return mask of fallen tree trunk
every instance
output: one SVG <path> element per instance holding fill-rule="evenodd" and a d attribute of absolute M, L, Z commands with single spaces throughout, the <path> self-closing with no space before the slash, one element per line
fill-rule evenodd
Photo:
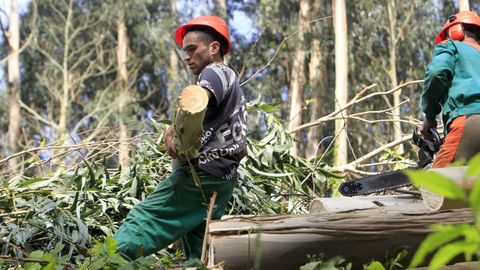
<path fill-rule="evenodd" d="M 405 247 L 411 256 L 423 240 L 431 230 L 430 225 L 435 224 L 449 224 L 472 223 L 473 219 L 469 209 L 459 209 L 446 211 L 432 212 L 428 210 L 418 200 L 413 208 L 410 204 L 400 204 L 394 207 L 380 206 L 359 210 L 306 215 L 286 216 L 272 216 L 238 217 L 212 223 L 210 229 L 208 261 L 211 266 L 223 261 L 226 269 L 296 269 L 308 262 L 308 255 L 318 255 L 323 253 L 327 258 L 340 255 L 354 264 L 354 269 L 362 269 L 362 265 L 374 260 L 384 261 L 387 256 L 395 256 L 399 247 Z"/>
<path fill-rule="evenodd" d="M 195 85 L 190 85 L 183 90 L 178 100 L 178 109 L 177 109 L 174 121 L 174 138 L 177 151 L 179 155 L 191 159 L 197 157 L 201 139 L 203 132 L 203 122 L 209 98 L 206 90 L 199 86 Z"/>

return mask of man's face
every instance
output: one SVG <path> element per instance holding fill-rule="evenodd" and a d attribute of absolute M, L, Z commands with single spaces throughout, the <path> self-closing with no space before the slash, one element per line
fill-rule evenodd
<path fill-rule="evenodd" d="M 213 62 L 213 57 L 211 51 L 211 46 L 206 44 L 202 37 L 200 33 L 194 32 L 189 32 L 184 36 L 183 43 L 184 59 L 190 69 L 192 70 L 193 74 L 197 75 L 201 72 L 204 67 Z"/>

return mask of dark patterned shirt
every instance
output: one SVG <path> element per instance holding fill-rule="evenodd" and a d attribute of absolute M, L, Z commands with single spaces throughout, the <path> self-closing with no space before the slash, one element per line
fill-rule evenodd
<path fill-rule="evenodd" d="M 247 113 L 244 95 L 240 87 L 237 76 L 233 70 L 223 64 L 210 64 L 201 71 L 196 84 L 208 90 L 213 94 L 209 101 L 203 125 L 204 131 L 201 141 L 200 155 L 198 160 L 199 168 L 211 174 L 220 178 L 235 179 L 237 175 L 237 170 L 240 160 L 246 155 L 246 135 L 247 131 L 246 122 L 246 117 Z"/>

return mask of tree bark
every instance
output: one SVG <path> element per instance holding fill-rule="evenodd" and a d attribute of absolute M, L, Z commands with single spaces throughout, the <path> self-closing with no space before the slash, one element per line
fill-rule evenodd
<path fill-rule="evenodd" d="M 362 265 L 373 260 L 383 261 L 386 256 L 391 256 L 400 247 L 405 247 L 411 256 L 426 236 L 434 229 L 430 227 L 434 224 L 454 224 L 473 223 L 473 218 L 470 209 L 458 209 L 449 211 L 431 212 L 425 209 L 421 203 L 409 203 L 406 197 L 405 202 L 395 205 L 395 200 L 381 200 L 379 196 L 375 199 L 388 205 L 379 207 L 378 203 L 372 208 L 360 210 L 347 209 L 340 212 L 305 215 L 238 217 L 231 218 L 211 223 L 209 227 L 209 254 L 208 265 L 213 265 L 224 260 L 226 269 L 293 269 L 297 269 L 308 261 L 307 255 L 312 255 L 322 253 L 328 258 L 340 255 L 353 264 L 353 269 L 362 269 Z"/>
<path fill-rule="evenodd" d="M 321 36 L 328 32 L 322 28 L 321 25 L 317 24 L 312 29 L 311 53 L 308 70 L 309 72 L 309 83 L 312 93 L 313 101 L 310 110 L 310 122 L 319 119 L 322 115 L 326 114 L 326 73 L 325 45 L 321 41 Z M 323 136 L 322 124 L 309 128 L 307 134 L 307 140 L 308 144 L 305 149 L 305 154 L 306 158 L 312 158 L 321 154 L 318 150 L 322 147 L 319 144 Z M 319 0 L 313 3 L 313 10 L 319 10 L 321 9 Z"/>
<path fill-rule="evenodd" d="M 459 11 L 470 11 L 470 9 L 469 0 L 459 0 Z"/>
<path fill-rule="evenodd" d="M 10 93 L 10 97 L 9 102 L 10 106 L 9 111 L 9 120 L 7 140 L 8 151 L 10 155 L 15 154 L 18 150 L 18 146 L 21 122 L 20 106 L 21 94 L 20 96 L 21 85 L 19 59 L 19 46 L 20 40 L 19 25 L 18 0 L 11 0 L 11 8 L 9 18 L 8 40 L 7 41 L 9 50 L 8 51 L 8 78 Z M 13 158 L 9 160 L 10 173 L 19 173 L 18 166 L 20 161 L 19 158 Z"/>
<path fill-rule="evenodd" d="M 215 0 L 215 14 L 223 19 L 227 22 L 228 22 L 227 9 L 227 1 L 225 0 Z"/>
<path fill-rule="evenodd" d="M 387 10 L 389 21 L 389 67 L 390 65 L 389 73 L 391 84 L 392 89 L 398 86 L 398 81 L 396 65 L 396 48 L 398 39 L 396 33 L 396 22 L 395 1 L 391 0 L 387 0 Z M 394 108 L 392 112 L 393 114 L 393 122 L 394 140 L 398 139 L 402 137 L 402 133 L 400 119 L 400 102 L 401 91 L 397 91 L 393 93 L 393 106 Z M 399 144 L 396 149 L 395 149 L 397 153 L 402 154 L 404 150 L 403 144 Z"/>
<path fill-rule="evenodd" d="M 67 121 L 68 117 L 71 98 L 71 93 L 70 95 L 71 87 L 70 82 L 72 78 L 69 72 L 69 64 L 70 38 L 71 21 L 73 10 L 73 2 L 74 1 L 70 0 L 66 17 L 64 31 L 64 48 L 62 66 L 62 93 L 60 103 L 60 111 L 58 129 L 58 139 L 65 139 L 65 135 L 67 131 Z"/>
<path fill-rule="evenodd" d="M 119 92 L 118 103 L 119 135 L 120 143 L 118 152 L 119 158 L 119 164 L 124 171 L 129 165 L 129 158 L 130 146 L 129 141 L 130 137 L 128 128 L 126 123 L 127 121 L 127 108 L 130 101 L 130 96 L 128 90 L 128 81 L 127 58 L 128 40 L 123 12 L 120 12 L 117 23 L 117 71 Z"/>
<path fill-rule="evenodd" d="M 170 101 L 176 100 L 178 96 L 180 79 L 179 74 L 179 58 L 176 49 L 177 44 L 173 42 L 169 52 L 169 60 L 170 66 L 168 67 L 169 73 L 169 87 Z M 176 6 L 176 0 L 170 0 L 170 4 L 172 16 L 176 22 L 177 11 Z M 174 110 L 174 106 L 170 106 L 171 110 L 168 112 L 173 114 Z"/>
<path fill-rule="evenodd" d="M 298 39 L 296 49 L 294 55 L 291 74 L 290 91 L 291 92 L 288 128 L 289 130 L 301 125 L 304 101 L 305 70 L 305 57 L 306 59 L 305 50 L 306 52 L 305 43 L 305 35 L 308 31 L 309 27 L 308 19 L 310 10 L 310 5 L 309 0 L 300 0 L 300 8 L 298 18 L 298 24 L 300 28 L 298 34 Z M 294 141 L 293 145 L 290 150 L 290 155 L 299 155 L 300 151 L 300 143 Z M 298 135 L 299 133 L 293 134 L 296 140 L 301 140 Z"/>
<path fill-rule="evenodd" d="M 348 90 L 348 39 L 347 35 L 346 12 L 345 0 L 333 0 L 333 20 L 335 35 L 335 93 L 337 105 L 339 108 L 343 108 L 347 102 Z M 335 164 L 338 166 L 346 164 L 348 159 L 348 140 L 346 131 L 347 129 L 347 120 L 340 119 L 335 121 L 335 135 L 337 136 L 335 140 L 336 151 L 335 158 Z M 345 114 L 346 112 L 341 113 Z"/>
<path fill-rule="evenodd" d="M 228 26 L 228 21 L 227 4 L 227 0 L 215 0 L 215 7 L 214 11 L 216 15 L 222 18 L 227 24 Z M 228 57 L 224 57 L 224 64 L 227 65 L 228 65 L 229 61 L 228 62 Z"/>

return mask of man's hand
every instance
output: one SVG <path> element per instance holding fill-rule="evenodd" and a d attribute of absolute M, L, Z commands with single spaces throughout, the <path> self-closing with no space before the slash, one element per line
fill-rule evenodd
<path fill-rule="evenodd" d="M 431 128 L 436 129 L 437 125 L 437 121 L 434 119 L 425 119 L 423 122 L 422 128 L 420 131 L 424 138 L 428 140 L 433 141 L 434 139 L 430 131 L 428 130 Z"/>
<path fill-rule="evenodd" d="M 178 154 L 175 144 L 174 137 L 174 126 L 172 125 L 170 126 L 169 126 L 165 134 L 164 141 L 167 152 L 172 158 L 180 160 L 186 160 Z"/>

